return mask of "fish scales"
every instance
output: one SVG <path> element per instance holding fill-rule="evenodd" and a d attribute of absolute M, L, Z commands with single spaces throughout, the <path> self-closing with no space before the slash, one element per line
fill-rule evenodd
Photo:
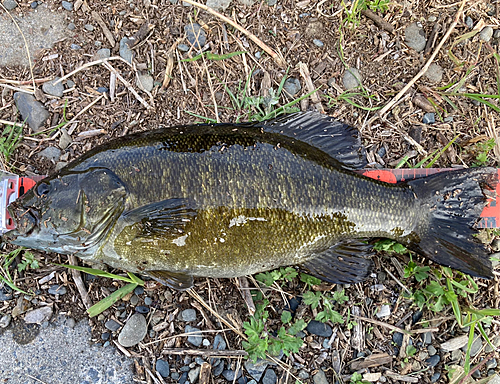
<path fill-rule="evenodd" d="M 350 152 L 346 154 L 339 142 L 331 148 L 323 136 L 340 127 L 332 120 L 308 114 L 297 117 L 311 133 L 301 131 L 294 116 L 275 129 L 270 125 L 207 125 L 174 127 L 123 137 L 90 151 L 41 183 L 10 209 L 17 221 L 18 232 L 12 234 L 13 243 L 61 253 L 72 253 L 86 260 L 99 260 L 117 268 L 159 276 L 176 288 L 191 284 L 184 276 L 231 277 L 250 274 L 288 265 L 303 264 L 319 277 L 336 282 L 355 282 L 365 277 L 369 271 L 371 246 L 360 240 L 382 237 L 396 240 L 436 261 L 478 275 L 487 275 L 488 267 L 483 254 L 471 255 L 481 249 L 469 239 L 471 217 L 486 203 L 481 186 L 492 173 L 490 169 L 465 171 L 429 178 L 423 182 L 388 184 L 367 178 L 349 170 L 343 161 L 350 162 L 357 137 L 349 130 L 339 132 Z M 440 231 L 452 237 L 443 241 L 444 247 L 432 237 Z M 455 225 L 446 221 L 450 216 L 465 234 L 457 235 Z M 284 135 L 279 129 L 291 127 L 293 132 Z M 466 240 L 458 247 L 445 245 Z M 469 202 L 464 205 L 463 198 L 466 194 Z M 60 220 L 61 214 L 71 218 Z"/>

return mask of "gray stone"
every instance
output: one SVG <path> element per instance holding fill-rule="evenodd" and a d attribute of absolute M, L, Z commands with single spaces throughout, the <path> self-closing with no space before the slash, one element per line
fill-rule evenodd
<path fill-rule="evenodd" d="M 126 36 L 120 40 L 119 49 L 119 53 L 122 58 L 128 62 L 131 63 L 134 56 L 134 54 L 129 45 L 129 40 Z"/>
<path fill-rule="evenodd" d="M 188 376 L 189 380 L 191 384 L 195 384 L 197 382 L 201 368 L 200 366 L 196 366 L 195 368 L 189 371 Z"/>
<path fill-rule="evenodd" d="M 311 321 L 310 321 L 306 329 L 309 333 L 324 337 L 329 337 L 331 336 L 333 332 L 331 327 L 327 324 L 314 320 L 313 320 Z"/>
<path fill-rule="evenodd" d="M 432 23 L 436 22 L 437 21 L 437 17 L 433 15 L 432 15 L 428 17 L 428 21 Z"/>
<path fill-rule="evenodd" d="M 486 369 L 493 369 L 497 367 L 497 361 L 494 357 L 493 359 L 488 360 L 485 364 Z"/>
<path fill-rule="evenodd" d="M 144 339 L 147 333 L 147 323 L 145 317 L 141 314 L 136 313 L 130 317 L 121 331 L 118 337 L 118 341 L 121 345 L 125 347 L 129 347 L 133 346 L 137 344 Z"/>
<path fill-rule="evenodd" d="M 445 352 L 453 351 L 461 348 L 467 345 L 468 341 L 468 335 L 462 335 L 457 337 L 456 337 L 445 342 L 441 344 L 441 349 Z"/>
<path fill-rule="evenodd" d="M 73 23 L 69 23 L 67 27 L 69 29 L 67 30 L 71 30 L 72 31 L 76 29 L 76 25 Z"/>
<path fill-rule="evenodd" d="M 0 301 L 7 301 L 12 300 L 13 297 L 11 288 L 5 285 L 0 284 Z"/>
<path fill-rule="evenodd" d="M 16 1 L 12 0 L 4 0 L 3 2 L 3 6 L 9 11 L 10 11 L 16 8 L 18 4 L 17 3 Z"/>
<path fill-rule="evenodd" d="M 186 372 L 188 371 L 184 372 L 181 376 L 178 381 L 179 384 L 186 384 L 186 381 L 189 384 L 188 379 L 188 372 Z"/>
<path fill-rule="evenodd" d="M 142 295 L 144 292 L 144 288 L 141 286 L 139 286 L 134 289 L 134 294 L 137 295 Z"/>
<path fill-rule="evenodd" d="M 138 306 L 135 308 L 136 312 L 144 314 L 149 313 L 149 311 L 150 311 L 148 307 L 144 306 Z"/>
<path fill-rule="evenodd" d="M 425 33 L 423 28 L 416 23 L 411 23 L 405 30 L 405 43 L 411 48 L 418 52 L 424 51 L 426 43 L 426 38 Z"/>
<path fill-rule="evenodd" d="M 500 37 L 500 29 L 498 29 L 494 31 L 494 33 L 493 37 L 497 39 L 499 39 Z"/>
<path fill-rule="evenodd" d="M 221 350 L 225 350 L 227 347 L 227 345 L 222 335 L 221 334 L 217 334 L 214 339 L 214 344 L 213 348 L 216 349 Z"/>
<path fill-rule="evenodd" d="M 61 133 L 58 144 L 59 147 L 64 150 L 65 149 L 72 143 L 72 139 L 67 130 L 63 127 L 59 129 Z"/>
<path fill-rule="evenodd" d="M 7 315 L 3 315 L 0 319 L 0 328 L 6 328 L 10 324 L 12 317 L 10 314 L 5 314 Z"/>
<path fill-rule="evenodd" d="M 269 6 L 275 6 L 277 4 L 277 0 L 267 0 L 268 7 Z"/>
<path fill-rule="evenodd" d="M 21 114 L 22 120 L 27 122 L 29 126 L 34 132 L 38 132 L 43 126 L 46 122 L 49 117 L 49 112 L 45 109 L 43 105 L 35 99 L 33 95 L 22 92 L 14 92 L 14 98 L 17 108 Z"/>
<path fill-rule="evenodd" d="M 427 71 L 425 72 L 424 76 L 432 82 L 437 83 L 438 83 L 442 80 L 443 74 L 443 70 L 438 64 L 434 63 L 432 63 L 429 67 Z"/>
<path fill-rule="evenodd" d="M 403 334 L 399 332 L 395 332 L 392 337 L 393 342 L 399 347 L 401 347 L 403 342 Z"/>
<path fill-rule="evenodd" d="M 155 367 L 157 372 L 164 378 L 168 377 L 170 374 L 170 368 L 168 362 L 164 360 L 160 359 L 158 360 L 157 361 Z"/>
<path fill-rule="evenodd" d="M 296 78 L 291 77 L 286 79 L 283 88 L 291 97 L 293 97 L 299 93 L 301 89 L 301 85 L 300 80 Z"/>
<path fill-rule="evenodd" d="M 223 360 L 220 360 L 219 364 L 213 367 L 213 371 L 212 372 L 214 377 L 219 377 L 217 376 L 221 375 L 224 370 L 224 368 L 225 364 Z"/>
<path fill-rule="evenodd" d="M 467 16 L 465 20 L 465 22 L 468 28 L 471 29 L 473 28 L 474 24 L 474 23 L 471 17 L 469 16 Z"/>
<path fill-rule="evenodd" d="M 206 5 L 218 11 L 225 11 L 229 6 L 231 2 L 231 0 L 207 0 Z"/>
<path fill-rule="evenodd" d="M 458 362 L 462 357 L 462 353 L 460 349 L 456 349 L 451 352 L 450 360 L 453 362 Z"/>
<path fill-rule="evenodd" d="M 500 335 L 496 335 L 493 339 L 490 339 L 491 344 L 496 348 L 500 346 Z M 493 348 L 488 344 L 487 344 L 484 349 L 485 353 L 491 353 L 493 350 Z"/>
<path fill-rule="evenodd" d="M 148 306 L 152 305 L 153 301 L 150 297 L 145 297 L 144 300 L 144 304 Z"/>
<path fill-rule="evenodd" d="M 185 333 L 188 334 L 193 334 L 189 336 L 187 340 L 189 343 L 198 347 L 201 345 L 202 341 L 202 335 L 200 329 L 186 325 L 185 329 Z"/>
<path fill-rule="evenodd" d="M 378 318 L 382 318 L 390 316 L 391 312 L 390 306 L 386 304 L 384 305 L 382 305 L 380 309 L 376 314 L 376 315 Z"/>
<path fill-rule="evenodd" d="M 308 372 L 302 369 L 302 370 L 299 371 L 297 377 L 303 380 L 304 380 L 308 379 L 310 376 Z"/>
<path fill-rule="evenodd" d="M 48 291 L 49 294 L 54 295 L 63 295 L 67 293 L 67 289 L 63 286 L 55 284 L 57 285 L 51 285 Z"/>
<path fill-rule="evenodd" d="M 428 351 L 429 356 L 432 356 L 436 354 L 437 352 L 436 348 L 434 346 L 430 345 L 429 345 L 427 349 Z"/>
<path fill-rule="evenodd" d="M 60 149 L 55 147 L 49 146 L 37 154 L 37 157 L 44 158 L 50 161 L 56 162 L 58 161 L 60 156 L 61 156 L 61 151 Z"/>
<path fill-rule="evenodd" d="M 103 49 L 100 49 L 94 54 L 93 59 L 94 61 L 108 58 L 111 56 L 111 52 L 110 49 L 106 48 L 101 48 Z"/>
<path fill-rule="evenodd" d="M 481 337 L 476 334 L 474 334 L 474 339 L 470 349 L 470 356 L 472 357 L 478 354 L 482 347 L 482 341 Z M 462 351 L 465 352 L 466 352 L 467 348 L 467 344 L 466 346 L 462 347 Z"/>
<path fill-rule="evenodd" d="M 322 369 L 319 369 L 317 373 L 313 376 L 313 380 L 314 384 L 329 384 L 325 373 Z"/>
<path fill-rule="evenodd" d="M 62 1 L 62 6 L 65 10 L 69 11 L 73 11 L 73 3 L 66 1 Z"/>
<path fill-rule="evenodd" d="M 435 123 L 435 114 L 429 112 L 424 115 L 422 121 L 425 124 L 431 124 Z"/>
<path fill-rule="evenodd" d="M 130 303 L 132 306 L 136 306 L 137 305 L 139 301 L 139 297 L 135 295 L 133 295 L 130 299 Z"/>
<path fill-rule="evenodd" d="M 441 375 L 441 373 L 439 372 L 435 372 L 431 377 L 430 379 L 431 383 L 435 383 L 436 382 L 440 379 Z"/>
<path fill-rule="evenodd" d="M 190 49 L 188 45 L 184 44 L 179 44 L 177 47 L 179 51 L 186 52 L 190 50 L 188 49 Z"/>
<path fill-rule="evenodd" d="M 94 26 L 91 24 L 85 24 L 84 27 L 87 31 L 94 31 Z"/>
<path fill-rule="evenodd" d="M 324 44 L 321 40 L 317 39 L 313 39 L 314 46 L 315 44 L 318 47 L 323 47 L 324 45 Z"/>
<path fill-rule="evenodd" d="M 70 49 L 75 50 L 80 50 L 82 47 L 80 45 L 72 43 L 70 46 Z"/>
<path fill-rule="evenodd" d="M 432 343 L 432 332 L 425 332 L 424 334 L 423 332 L 422 339 L 423 343 L 428 345 Z"/>
<path fill-rule="evenodd" d="M 184 29 L 187 39 L 192 46 L 196 49 L 201 49 L 206 43 L 206 33 L 204 29 L 197 23 L 192 23 L 194 24 L 189 24 L 185 25 Z"/>
<path fill-rule="evenodd" d="M 56 172 L 60 170 L 65 167 L 68 163 L 69 162 L 60 161 L 56 163 L 55 170 Z"/>
<path fill-rule="evenodd" d="M 493 35 L 493 28 L 490 26 L 485 26 L 487 27 L 483 28 L 479 35 L 479 37 L 482 41 L 487 42 L 489 42 L 491 39 Z"/>
<path fill-rule="evenodd" d="M 154 86 L 154 81 L 153 77 L 147 74 L 139 74 L 137 78 L 136 83 L 138 87 L 142 90 L 149 92 L 151 92 Z"/>
<path fill-rule="evenodd" d="M 356 68 L 350 68 L 345 70 L 343 78 L 343 84 L 344 88 L 348 90 L 356 88 L 362 84 L 362 76 L 358 69 Z"/>
<path fill-rule="evenodd" d="M 47 306 L 39 308 L 38 308 L 34 310 L 28 311 L 25 316 L 24 320 L 26 324 L 40 324 L 45 321 L 49 321 L 51 319 L 53 312 L 53 310 L 51 306 Z"/>
<path fill-rule="evenodd" d="M 251 360 L 247 360 L 244 365 L 246 370 L 250 376 L 258 382 L 259 382 L 263 374 L 267 367 L 268 367 L 269 363 L 267 360 L 262 359 L 258 358 L 255 363 Z"/>
<path fill-rule="evenodd" d="M 240 378 L 242 374 L 242 370 L 240 368 L 237 373 L 233 370 L 224 370 L 222 373 L 223 377 L 227 380 L 231 382 L 236 379 Z"/>
<path fill-rule="evenodd" d="M 435 355 L 430 357 L 425 361 L 430 367 L 435 367 L 439 362 L 440 361 L 440 357 L 439 355 Z"/>
<path fill-rule="evenodd" d="M 270 368 L 268 369 L 267 369 L 262 380 L 262 384 L 275 384 L 277 381 L 277 376 L 274 370 Z"/>
<path fill-rule="evenodd" d="M 115 332 L 122 326 L 114 320 L 113 319 L 109 319 L 105 324 L 105 328 L 113 332 Z"/>

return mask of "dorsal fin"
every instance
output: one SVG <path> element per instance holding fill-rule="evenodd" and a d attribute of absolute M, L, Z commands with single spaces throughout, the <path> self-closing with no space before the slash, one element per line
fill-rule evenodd
<path fill-rule="evenodd" d="M 365 150 L 361 143 L 360 135 L 358 130 L 337 120 L 332 117 L 315 112 L 301 112 L 288 115 L 257 124 L 260 127 L 266 132 L 277 133 L 299 140 L 318 148 L 338 161 L 348 169 L 360 169 L 365 167 L 367 163 Z"/>

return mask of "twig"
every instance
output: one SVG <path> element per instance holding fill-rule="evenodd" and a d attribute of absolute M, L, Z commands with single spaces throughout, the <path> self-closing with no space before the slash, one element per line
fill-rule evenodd
<path fill-rule="evenodd" d="M 172 45 L 169 49 L 166 54 L 167 61 L 164 75 L 164 79 L 162 85 L 162 90 L 167 88 L 170 82 L 172 76 L 172 72 L 174 67 L 174 51 L 178 44 L 182 41 L 181 39 L 177 39 Z"/>
<path fill-rule="evenodd" d="M 125 63 L 131 67 L 132 67 L 132 65 L 122 58 L 118 56 L 112 56 L 114 57 L 105 58 L 90 62 L 83 65 L 70 72 L 56 81 L 54 84 L 55 85 L 61 82 L 79 72 L 85 69 L 95 65 L 103 64 L 109 61 L 115 60 L 119 60 Z"/>
<path fill-rule="evenodd" d="M 15 87 L 7 84 L 0 84 L 0 86 L 10 89 L 15 91 L 22 92 L 30 94 L 34 94 L 34 90 L 30 90 L 22 88 Z"/>
<path fill-rule="evenodd" d="M 206 356 L 231 357 L 238 356 L 248 356 L 247 352 L 243 350 L 228 350 L 200 349 L 178 348 L 164 348 L 161 352 L 170 355 L 183 355 Z"/>
<path fill-rule="evenodd" d="M 0 119 L 0 124 L 13 126 L 20 127 L 24 127 L 24 124 L 8 121 Z"/>
<path fill-rule="evenodd" d="M 204 10 L 219 18 L 225 22 L 229 24 L 241 32 L 245 35 L 271 56 L 280 67 L 286 67 L 286 63 L 284 59 L 281 54 L 277 53 L 253 34 L 230 19 L 211 8 L 203 4 L 196 2 L 192 0 L 184 0 L 185 2 Z"/>
<path fill-rule="evenodd" d="M 82 299 L 83 304 L 85 305 L 86 309 L 89 309 L 92 305 L 92 303 L 84 284 L 81 275 L 80 271 L 73 269 L 71 269 L 71 273 L 74 281 L 76 285 Z M 78 266 L 77 258 L 73 255 L 68 255 L 69 263 L 69 264 L 74 266 Z"/>
<path fill-rule="evenodd" d="M 117 77 L 125 86 L 136 98 L 147 110 L 152 109 L 152 108 L 135 90 L 129 82 L 122 77 L 110 63 L 106 62 L 102 63 L 110 72 L 114 73 Z"/>
<path fill-rule="evenodd" d="M 255 314 L 256 308 L 249 290 L 249 286 L 248 281 L 246 277 L 242 276 L 243 277 L 238 277 L 237 280 L 239 284 L 239 289 L 242 296 L 244 300 L 247 305 L 250 315 L 252 316 Z"/>
<path fill-rule="evenodd" d="M 132 357 L 132 354 L 126 349 L 122 346 L 115 340 L 113 340 L 113 342 L 122 353 L 127 357 Z"/>
<path fill-rule="evenodd" d="M 311 100 L 314 104 L 318 111 L 319 112 L 323 114 L 325 113 L 324 109 L 321 103 L 321 101 L 319 97 L 315 91 L 316 89 L 312 81 L 307 64 L 300 62 L 298 64 L 298 68 L 301 75 L 303 77 L 306 84 L 306 87 L 309 93 L 313 92 L 310 96 Z"/>
<path fill-rule="evenodd" d="M 453 31 L 459 20 L 463 10 L 466 0 L 461 0 L 460 7 L 456 14 L 453 22 L 430 57 L 429 58 L 424 66 L 410 82 L 387 104 L 375 115 L 368 121 L 368 125 L 371 125 L 375 120 L 379 118 L 384 119 L 385 115 L 404 94 L 412 87 L 419 78 L 423 76 L 428 69 L 442 47 L 449 37 Z"/>
<path fill-rule="evenodd" d="M 94 19 L 99 25 L 103 31 L 104 34 L 110 43 L 112 49 L 114 47 L 116 43 L 111 32 L 102 18 L 97 12 L 93 11 L 92 12 L 91 14 Z"/>
<path fill-rule="evenodd" d="M 33 81 L 29 80 L 27 81 L 23 81 L 7 79 L 0 79 L 0 84 L 12 84 L 20 86 L 24 85 L 28 85 L 33 84 Z M 44 83 L 54 78 L 52 77 L 45 77 L 47 78 L 37 79 L 34 80 L 35 84 L 39 84 Z"/>
<path fill-rule="evenodd" d="M 411 291 L 398 280 L 384 265 L 383 267 L 385 270 L 394 281 L 399 285 L 410 295 L 412 294 Z"/>
<path fill-rule="evenodd" d="M 436 332 L 440 330 L 437 328 L 426 328 L 414 330 L 407 330 L 394 326 L 390 324 L 386 323 L 376 320 L 360 316 L 352 316 L 360 320 L 372 323 L 392 330 L 398 332 L 405 334 L 417 334 L 429 332 Z"/>
<path fill-rule="evenodd" d="M 381 17 L 376 14 L 367 8 L 366 10 L 361 10 L 361 14 L 370 19 L 379 27 L 391 33 L 395 32 L 394 31 L 394 26 Z"/>

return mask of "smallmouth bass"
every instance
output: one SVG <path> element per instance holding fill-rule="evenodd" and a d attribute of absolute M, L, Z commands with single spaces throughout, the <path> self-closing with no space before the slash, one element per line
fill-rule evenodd
<path fill-rule="evenodd" d="M 352 171 L 367 165 L 358 131 L 327 116 L 311 113 L 301 113 L 262 123 L 181 126 L 128 135 L 95 148 L 39 183 L 8 208 L 17 228 L 5 235 L 11 243 L 48 252 L 76 255 L 84 260 L 103 262 L 113 267 L 148 275 L 176 289 L 186 289 L 193 285 L 193 276 L 224 278 L 251 274 L 289 265 L 300 265 L 319 278 L 333 283 L 352 283 L 362 281 L 370 273 L 372 248 L 369 240 L 380 237 L 394 239 L 414 251 L 436 262 L 475 276 L 492 278 L 492 267 L 486 250 L 473 239 L 475 222 L 486 203 L 485 193 L 497 183 L 497 171 L 491 167 L 459 170 L 395 185 L 369 179 Z"/>

